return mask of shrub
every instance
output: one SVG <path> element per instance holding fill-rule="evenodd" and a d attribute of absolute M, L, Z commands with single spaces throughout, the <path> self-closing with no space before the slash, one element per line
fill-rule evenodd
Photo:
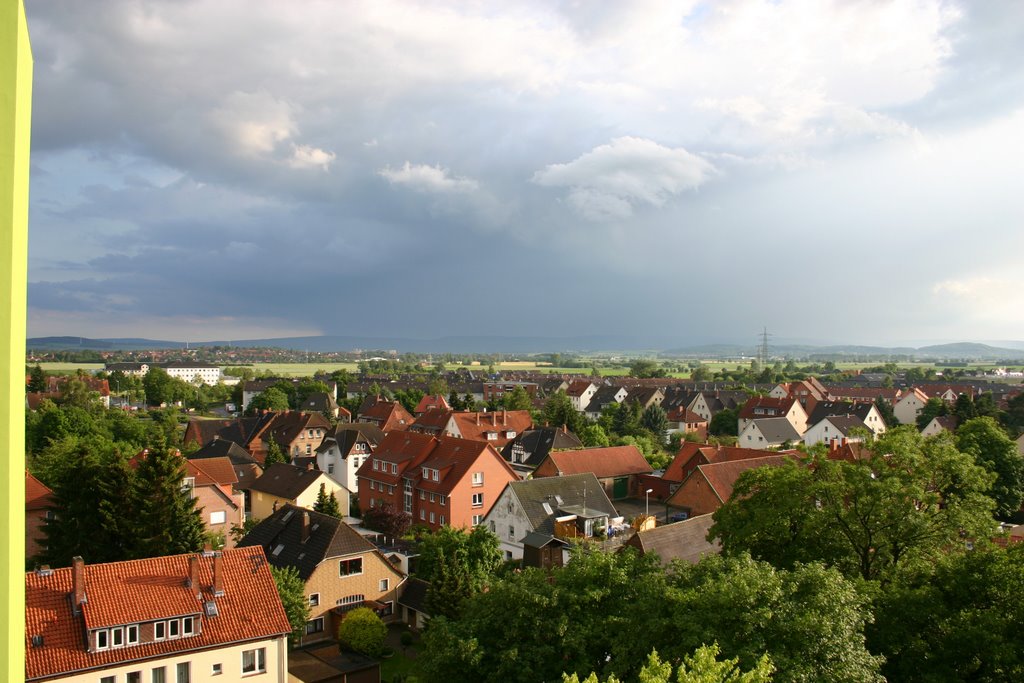
<path fill-rule="evenodd" d="M 382 653 L 384 641 L 387 633 L 387 628 L 381 619 L 369 608 L 361 607 L 349 612 L 342 621 L 339 630 L 338 638 L 342 647 L 369 656 L 378 656 Z"/>

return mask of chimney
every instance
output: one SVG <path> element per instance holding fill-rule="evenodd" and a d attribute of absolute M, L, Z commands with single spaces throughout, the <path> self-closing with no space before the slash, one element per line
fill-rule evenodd
<path fill-rule="evenodd" d="M 307 471 L 312 471 L 313 469 L 313 462 L 311 461 L 307 463 L 306 467 Z"/>
<path fill-rule="evenodd" d="M 496 426 L 497 424 L 497 417 L 496 413 L 491 413 L 491 418 L 492 426 Z"/>
<path fill-rule="evenodd" d="M 308 540 L 310 533 L 310 517 L 308 511 L 304 510 L 302 513 L 301 542 L 304 543 Z"/>
<path fill-rule="evenodd" d="M 503 408 L 502 413 L 502 422 L 503 426 L 507 426 L 507 410 Z"/>
<path fill-rule="evenodd" d="M 480 414 L 478 411 L 476 414 L 476 423 L 478 427 L 480 424 Z"/>
<path fill-rule="evenodd" d="M 84 559 L 80 556 L 75 556 L 72 560 L 72 613 L 77 616 L 81 611 L 81 605 L 87 603 L 84 572 Z"/>
<path fill-rule="evenodd" d="M 201 597 L 201 592 L 199 576 L 199 558 L 196 554 L 189 557 L 189 573 L 186 581 L 186 585 L 197 598 Z"/>
<path fill-rule="evenodd" d="M 213 591 L 214 597 L 221 597 L 225 595 L 223 584 L 222 552 L 215 552 L 213 556 Z"/>

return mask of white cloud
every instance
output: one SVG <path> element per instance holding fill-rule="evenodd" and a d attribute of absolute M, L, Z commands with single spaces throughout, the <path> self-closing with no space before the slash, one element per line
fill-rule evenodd
<path fill-rule="evenodd" d="M 448 169 L 438 166 L 433 166 L 422 164 L 412 164 L 407 160 L 401 168 L 395 169 L 388 167 L 379 170 L 378 174 L 386 179 L 392 184 L 405 186 L 417 192 L 432 193 L 463 193 L 475 191 L 479 186 L 477 181 L 469 178 L 451 175 Z"/>
<path fill-rule="evenodd" d="M 292 157 L 288 160 L 288 164 L 294 168 L 320 168 L 326 171 L 335 158 L 336 154 L 318 148 L 306 145 L 296 145 L 293 152 Z"/>
<path fill-rule="evenodd" d="M 534 174 L 531 181 L 543 186 L 569 188 L 568 203 L 581 215 L 591 220 L 615 220 L 629 218 L 637 205 L 661 207 L 673 196 L 698 187 L 716 172 L 712 164 L 682 148 L 667 148 L 647 139 L 632 137 L 621 137 L 613 140 L 608 144 L 599 146 L 568 163 L 550 165 Z"/>
<path fill-rule="evenodd" d="M 297 127 L 293 117 L 293 109 L 290 104 L 265 92 L 235 92 L 228 95 L 220 105 L 212 111 L 210 117 L 215 126 L 233 142 L 237 152 L 243 155 L 255 156 L 272 153 L 278 144 L 289 139 L 295 134 Z"/>

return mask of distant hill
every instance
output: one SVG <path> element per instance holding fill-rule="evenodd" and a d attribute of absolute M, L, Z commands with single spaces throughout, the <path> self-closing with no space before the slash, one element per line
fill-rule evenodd
<path fill-rule="evenodd" d="M 313 352 L 343 352 L 357 350 L 393 350 L 406 353 L 558 353 L 614 352 L 651 353 L 667 347 L 672 341 L 664 339 L 643 339 L 621 335 L 564 337 L 451 336 L 434 339 L 414 339 L 394 337 L 363 337 L 326 335 L 267 339 L 228 340 L 189 342 L 188 347 L 223 346 L 277 348 Z M 1024 359 L 1024 343 L 1018 342 L 1023 348 L 1004 348 L 971 341 L 919 347 L 889 347 L 858 345 L 771 344 L 769 352 L 774 356 L 801 358 L 811 357 L 858 358 L 914 357 L 921 359 L 1005 360 Z M 93 339 L 69 336 L 31 338 L 26 341 L 29 349 L 43 351 L 78 349 L 101 350 L 153 350 L 186 348 L 186 342 L 132 338 Z M 757 357 L 756 345 L 722 344 L 702 344 L 660 351 L 662 357 L 719 358 Z"/>

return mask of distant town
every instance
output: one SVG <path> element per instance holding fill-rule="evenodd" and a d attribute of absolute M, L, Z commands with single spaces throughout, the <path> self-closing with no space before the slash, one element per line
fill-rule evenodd
<path fill-rule="evenodd" d="M 721 664 L 766 680 L 917 680 L 920 674 L 955 680 L 966 663 L 924 656 L 948 647 L 979 618 L 1019 625 L 1020 595 L 990 594 L 992 583 L 1024 576 L 1024 392 L 1015 366 L 959 359 L 942 362 L 801 361 L 776 356 L 765 346 L 752 358 L 682 358 L 547 354 L 522 357 L 378 352 L 312 353 L 262 348 L 30 351 L 26 375 L 27 680 L 239 680 L 260 674 L 267 680 L 580 680 L 590 675 L 634 681 L 643 671 Z M 543 623 L 537 623 L 533 605 L 545 604 Z M 562 656 L 543 655 L 556 641 Z"/>

